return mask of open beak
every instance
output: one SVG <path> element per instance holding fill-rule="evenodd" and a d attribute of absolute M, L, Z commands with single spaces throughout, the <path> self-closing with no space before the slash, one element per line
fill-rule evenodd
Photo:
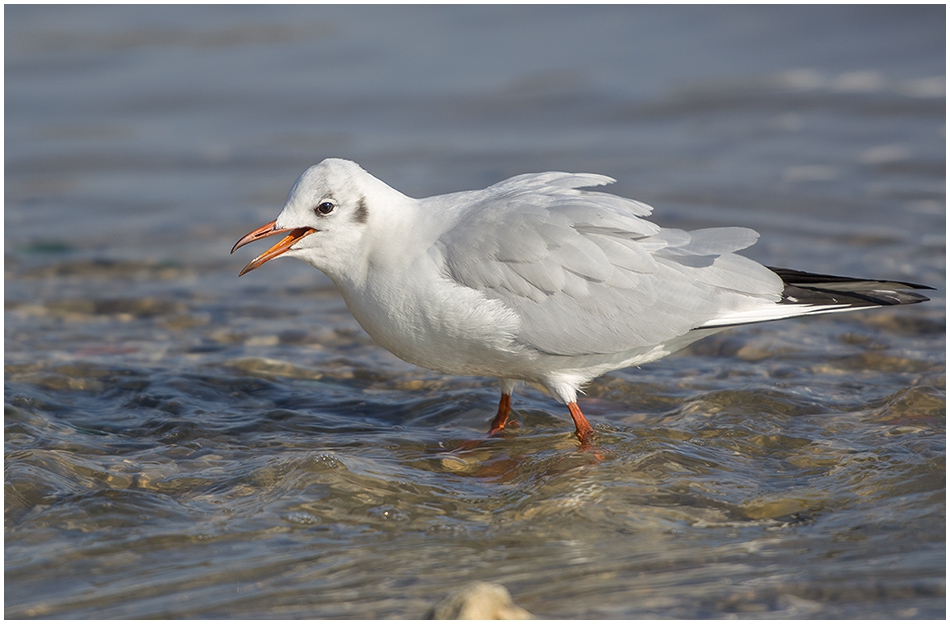
<path fill-rule="evenodd" d="M 272 221 L 249 233 L 237 241 L 232 248 L 231 253 L 247 244 L 261 239 L 280 234 L 288 233 L 283 239 L 255 258 L 242 269 L 239 276 L 257 268 L 266 262 L 281 255 L 290 249 L 293 244 L 310 234 L 318 230 L 309 227 L 295 228 L 276 228 L 276 221 Z"/>

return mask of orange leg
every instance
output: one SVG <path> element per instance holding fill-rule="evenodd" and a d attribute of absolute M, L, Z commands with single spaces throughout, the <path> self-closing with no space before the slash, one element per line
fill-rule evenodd
<path fill-rule="evenodd" d="M 502 393 L 496 416 L 492 422 L 488 435 L 493 436 L 503 430 L 509 418 L 511 409 L 511 394 Z"/>
<path fill-rule="evenodd" d="M 576 402 L 570 402 L 568 407 L 576 428 L 576 434 L 583 447 L 589 447 L 594 430 L 585 417 Z"/>

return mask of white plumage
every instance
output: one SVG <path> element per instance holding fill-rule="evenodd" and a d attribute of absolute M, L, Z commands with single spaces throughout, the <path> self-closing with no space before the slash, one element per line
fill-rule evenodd
<path fill-rule="evenodd" d="M 727 326 L 842 310 L 927 300 L 905 290 L 924 287 L 912 284 L 823 276 L 767 267 L 733 253 L 754 244 L 759 234 L 747 228 L 729 227 L 688 231 L 662 228 L 645 219 L 653 209 L 642 202 L 580 188 L 613 183 L 609 176 L 553 172 L 519 175 L 482 190 L 462 192 L 416 200 L 397 192 L 349 161 L 330 158 L 304 172 L 295 183 L 278 218 L 242 238 L 233 248 L 282 232 L 287 237 L 246 266 L 242 274 L 279 255 L 298 257 L 326 273 L 339 287 L 349 308 L 362 327 L 380 344 L 408 362 L 452 374 L 492 375 L 501 379 L 502 399 L 491 432 L 501 431 L 507 419 L 511 392 L 521 380 L 540 383 L 569 407 L 582 442 L 587 444 L 592 430 L 575 403 L 578 387 L 607 371 L 656 360 Z"/>

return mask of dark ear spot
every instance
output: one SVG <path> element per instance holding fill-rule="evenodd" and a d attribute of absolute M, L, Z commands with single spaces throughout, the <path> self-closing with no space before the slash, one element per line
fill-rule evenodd
<path fill-rule="evenodd" d="M 356 223 L 365 224 L 368 218 L 368 207 L 366 206 L 365 197 L 361 197 L 358 204 L 356 211 L 354 215 L 354 220 Z"/>

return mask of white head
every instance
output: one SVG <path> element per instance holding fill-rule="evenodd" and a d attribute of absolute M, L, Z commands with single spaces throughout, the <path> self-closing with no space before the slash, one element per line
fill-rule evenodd
<path fill-rule="evenodd" d="M 388 204 L 406 197 L 372 176 L 352 161 L 331 158 L 309 168 L 295 182 L 277 219 L 245 235 L 232 247 L 232 252 L 248 243 L 277 234 L 287 234 L 282 240 L 254 259 L 241 271 L 242 275 L 279 256 L 297 257 L 334 277 L 345 272 L 355 253 L 362 248 L 360 241 L 370 226 L 374 210 L 384 210 Z"/>

